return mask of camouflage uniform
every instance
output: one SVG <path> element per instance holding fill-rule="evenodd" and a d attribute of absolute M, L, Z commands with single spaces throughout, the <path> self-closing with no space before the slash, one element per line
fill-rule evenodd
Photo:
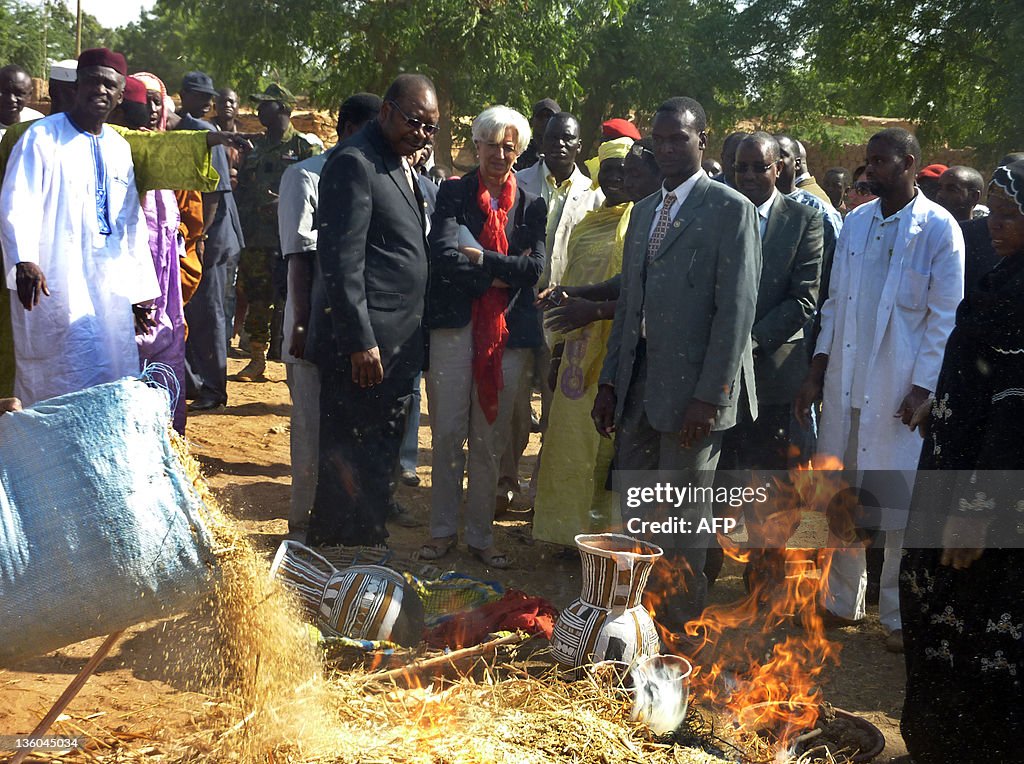
<path fill-rule="evenodd" d="M 244 327 L 252 343 L 269 343 L 274 302 L 283 307 L 283 293 L 275 299 L 275 284 L 278 292 L 283 292 L 283 285 L 275 281 L 275 270 L 280 273 L 284 265 L 279 244 L 276 201 L 281 177 L 286 169 L 297 162 L 320 153 L 322 149 L 289 125 L 280 142 L 269 143 L 264 135 L 254 142 L 254 149 L 248 153 L 238 174 L 238 186 L 235 194 L 246 245 L 241 252 L 238 278 L 248 301 L 248 312 Z"/>

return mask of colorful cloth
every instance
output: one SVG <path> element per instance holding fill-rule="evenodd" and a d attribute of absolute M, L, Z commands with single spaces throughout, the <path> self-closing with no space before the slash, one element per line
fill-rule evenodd
<path fill-rule="evenodd" d="M 185 254 L 184 243 L 179 231 L 181 220 L 175 193 L 170 190 L 156 190 L 147 192 L 143 200 L 143 208 L 149 232 L 149 244 L 161 294 L 153 303 L 154 310 L 151 316 L 156 325 L 143 334 L 136 334 L 141 369 L 152 363 L 164 364 L 171 368 L 177 381 L 176 389 L 170 390 L 173 428 L 181 435 L 185 434 L 186 411 L 185 404 L 185 345 L 186 329 L 183 308 L 181 261 Z M 157 124 L 157 132 L 166 130 L 167 114 L 162 101 L 167 92 L 162 80 L 146 71 L 134 75 L 148 91 L 158 92 L 162 103 Z"/>
<path fill-rule="evenodd" d="M 180 217 L 179 232 L 183 238 L 184 250 L 180 264 L 181 288 L 183 304 L 187 304 L 199 287 L 203 270 L 203 266 L 197 251 L 197 243 L 202 238 L 204 230 L 204 217 L 202 193 L 192 190 L 174 192 Z"/>
<path fill-rule="evenodd" d="M 450 570 L 436 579 L 422 580 L 409 573 L 404 574 L 406 579 L 415 590 L 424 604 L 425 622 L 428 627 L 433 627 L 461 613 L 500 599 L 504 593 L 504 588 L 499 582 L 476 579 Z"/>
<path fill-rule="evenodd" d="M 459 615 L 428 631 L 425 635 L 426 642 L 433 647 L 444 647 L 456 649 L 479 644 L 491 633 L 501 631 L 522 631 L 532 635 L 540 634 L 550 639 L 558 612 L 550 602 L 538 597 L 530 597 L 520 590 L 509 590 L 501 600 L 484 605 L 474 610 Z"/>
<path fill-rule="evenodd" d="M 497 417 L 499 393 L 504 387 L 502 368 L 503 351 L 509 335 L 505 313 L 509 302 L 509 289 L 492 286 L 482 295 L 474 300 L 472 305 L 473 375 L 479 404 L 489 424 L 493 424 Z M 496 252 L 504 256 L 508 254 L 506 230 L 508 215 L 516 199 L 517 183 L 514 175 L 509 175 L 495 204 L 481 177 L 478 184 L 477 203 L 486 220 L 478 240 L 486 250 Z"/>
<path fill-rule="evenodd" d="M 553 343 L 565 342 L 545 440 L 535 507 L 534 538 L 568 546 L 573 546 L 575 534 L 608 531 L 618 526 L 620 520 L 614 494 L 604 488 L 613 453 L 613 442 L 598 435 L 594 428 L 591 413 L 612 321 L 597 321 L 565 335 L 554 335 Z M 632 202 L 614 207 L 602 207 L 589 213 L 574 229 L 569 242 L 567 267 L 561 282 L 566 285 L 581 286 L 601 282 L 620 272 L 625 234 L 629 221 Z"/>
<path fill-rule="evenodd" d="M 625 159 L 635 141 L 629 137 L 620 137 L 605 141 L 599 146 L 598 157 L 599 161 L 603 162 L 608 159 Z"/>

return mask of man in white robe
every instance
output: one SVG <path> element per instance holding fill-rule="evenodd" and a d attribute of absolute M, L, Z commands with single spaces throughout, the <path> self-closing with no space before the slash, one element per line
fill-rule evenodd
<path fill-rule="evenodd" d="M 122 98 L 126 66 L 122 55 L 103 49 L 85 51 L 80 58 L 75 105 L 68 113 L 55 114 L 32 124 L 12 150 L 0 194 L 0 241 L 3 245 L 5 286 L 12 290 L 11 311 L 17 368 L 14 393 L 28 406 L 45 399 L 138 373 L 138 354 L 135 337 L 137 323 L 146 321 L 148 302 L 160 294 L 148 244 L 148 231 L 137 192 L 130 149 L 125 140 L 103 123 Z"/>
<path fill-rule="evenodd" d="M 955 311 L 963 295 L 964 241 L 956 220 L 944 209 L 927 199 L 913 183 L 921 153 L 916 139 L 905 130 L 894 128 L 878 132 L 868 143 L 866 178 L 877 199 L 848 213 L 834 255 L 828 299 L 822 307 L 821 326 L 812 367 L 794 406 L 797 416 L 806 422 L 811 401 L 823 399 L 817 454 L 839 459 L 857 487 L 873 495 L 879 503 L 877 527 L 885 533 L 885 560 L 882 571 L 879 610 L 881 624 L 889 633 L 887 649 L 902 651 L 898 588 L 899 560 L 911 489 L 921 450 L 921 437 L 909 427 L 913 414 L 935 389 L 947 340 L 955 324 Z M 833 554 L 824 606 L 835 623 L 853 623 L 864 617 L 867 576 L 864 548 L 856 543 L 849 548 L 837 548 Z"/>

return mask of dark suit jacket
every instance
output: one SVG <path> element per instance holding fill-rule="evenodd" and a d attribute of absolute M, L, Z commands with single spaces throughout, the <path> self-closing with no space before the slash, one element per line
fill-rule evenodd
<path fill-rule="evenodd" d="M 510 303 L 507 318 L 509 332 L 508 347 L 538 347 L 543 340 L 534 299 L 534 289 L 543 268 L 545 255 L 546 206 L 544 200 L 518 188 L 506 229 L 510 249 L 507 256 L 486 249 L 480 264 L 473 264 L 458 248 L 458 228 L 463 224 L 478 240 L 485 221 L 476 199 L 478 176 L 475 170 L 460 179 L 445 181 L 439 191 L 429 237 L 431 277 L 427 301 L 427 326 L 432 329 L 464 327 L 470 322 L 473 301 L 485 293 L 496 277 L 510 285 Z"/>
<path fill-rule="evenodd" d="M 314 295 L 311 332 L 319 365 L 347 366 L 350 354 L 378 346 L 386 377 L 415 377 L 423 367 L 425 350 L 422 324 L 427 278 L 427 249 L 423 203 L 419 190 L 411 188 L 397 155 L 391 150 L 376 120 L 336 149 L 323 169 L 319 189 L 317 263 L 325 289 Z"/>
<path fill-rule="evenodd" d="M 751 338 L 761 266 L 759 229 L 755 207 L 741 194 L 701 173 L 649 266 L 645 264 L 650 229 L 663 197 L 659 192 L 635 204 L 625 238 L 621 288 L 600 382 L 614 385 L 617 400 L 616 421 L 620 421 L 632 377 L 643 312 L 646 311 L 647 382 L 644 406 L 650 426 L 661 432 L 679 432 L 687 405 L 695 398 L 720 407 L 714 430 L 727 429 L 735 424 L 742 368 L 752 376 Z M 752 415 L 756 415 L 756 399 L 751 401 Z"/>
<path fill-rule="evenodd" d="M 823 221 L 820 212 L 779 193 L 771 207 L 762 246 L 762 266 L 752 336 L 755 342 L 754 365 L 758 403 L 768 405 L 791 404 L 808 370 L 808 355 L 805 347 L 811 319 L 816 309 L 823 254 Z"/>
<path fill-rule="evenodd" d="M 959 223 L 965 240 L 965 296 L 973 292 L 977 287 L 981 277 L 994 268 L 1000 259 L 993 249 L 986 219 L 981 218 Z"/>

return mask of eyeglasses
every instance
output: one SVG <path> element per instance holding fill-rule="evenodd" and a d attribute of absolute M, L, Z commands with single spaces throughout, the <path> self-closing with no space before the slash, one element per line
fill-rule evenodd
<path fill-rule="evenodd" d="M 774 166 L 774 163 L 770 164 L 754 163 L 750 164 L 746 163 L 735 163 L 734 168 L 736 174 L 743 174 L 750 170 L 757 174 L 766 174 L 770 168 Z"/>
<path fill-rule="evenodd" d="M 394 100 L 389 99 L 387 102 L 396 108 L 404 118 L 407 125 L 414 130 L 421 130 L 427 135 L 433 135 L 438 132 L 439 128 L 437 124 L 428 123 L 416 118 L 408 116 Z"/>
<path fill-rule="evenodd" d="M 645 155 L 653 157 L 654 156 L 654 152 L 647 148 L 638 144 L 639 143 L 635 143 L 630 149 L 630 153 L 631 153 L 639 158 L 643 158 Z"/>

